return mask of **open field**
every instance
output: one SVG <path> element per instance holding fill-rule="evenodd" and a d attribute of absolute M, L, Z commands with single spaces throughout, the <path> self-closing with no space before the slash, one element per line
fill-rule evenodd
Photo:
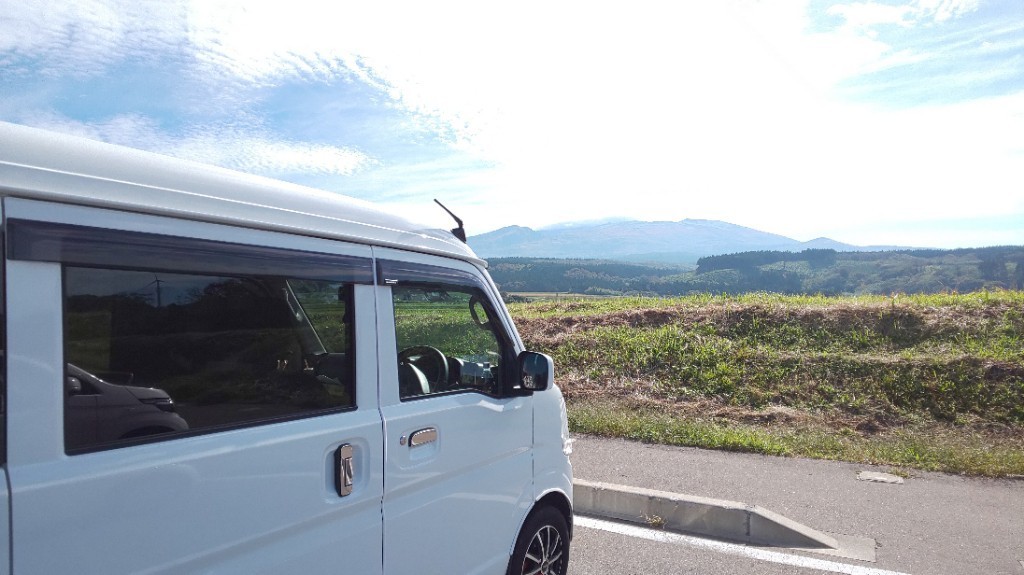
<path fill-rule="evenodd" d="M 685 445 L 886 464 L 899 468 L 936 470 L 993 476 L 1024 475 L 1024 291 L 1002 291 L 921 296 L 867 297 L 786 296 L 763 294 L 740 296 L 696 296 L 670 299 L 628 298 L 544 301 L 509 306 L 527 346 L 551 354 L 556 360 L 557 381 L 566 395 L 574 431 Z"/>

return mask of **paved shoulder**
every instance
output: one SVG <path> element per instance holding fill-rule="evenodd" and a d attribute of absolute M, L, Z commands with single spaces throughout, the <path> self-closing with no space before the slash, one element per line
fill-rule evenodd
<path fill-rule="evenodd" d="M 915 473 L 901 484 L 863 480 L 887 469 L 864 465 L 652 445 L 634 442 L 578 436 L 572 457 L 575 477 L 583 480 L 612 483 L 703 497 L 731 500 L 756 505 L 822 531 L 873 538 L 878 542 L 878 566 L 917 574 L 1001 573 L 1024 575 L 1020 562 L 1024 557 L 1024 481 L 982 479 L 935 473 Z"/>

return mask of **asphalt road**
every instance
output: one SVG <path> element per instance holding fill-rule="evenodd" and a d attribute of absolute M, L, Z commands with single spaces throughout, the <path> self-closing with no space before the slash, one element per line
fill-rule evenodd
<path fill-rule="evenodd" d="M 774 561 L 732 553 L 718 549 L 708 549 L 692 545 L 667 542 L 656 542 L 636 537 L 582 527 L 577 529 L 572 548 L 569 575 L 677 575 L 690 574 L 709 575 L 724 574 L 805 575 L 820 575 L 824 571 L 813 567 L 805 567 L 777 561 L 785 557 L 774 557 Z M 872 569 L 874 565 L 826 558 L 820 559 L 804 555 L 775 553 L 816 564 L 850 565 L 860 569 Z M 847 571 L 855 575 L 867 575 L 872 572 Z"/>
<path fill-rule="evenodd" d="M 607 531 L 609 525 L 590 526 L 587 519 L 581 520 L 571 553 L 570 574 L 578 575 L 717 573 L 801 573 L 844 572 L 856 575 L 902 573 L 917 575 L 999 574 L 1024 575 L 1024 481 L 981 479 L 934 473 L 917 472 L 899 485 L 858 481 L 860 471 L 887 471 L 873 466 L 669 447 L 577 436 L 572 459 L 576 478 L 741 502 L 762 507 L 824 532 L 872 538 L 877 542 L 875 563 L 781 550 L 766 550 L 681 537 L 674 541 L 652 541 L 644 536 L 658 536 L 656 531 L 626 534 Z"/>

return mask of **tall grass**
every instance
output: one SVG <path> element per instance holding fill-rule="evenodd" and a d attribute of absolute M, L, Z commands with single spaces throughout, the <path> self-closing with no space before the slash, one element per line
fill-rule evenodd
<path fill-rule="evenodd" d="M 652 441 L 677 442 L 679 437 L 716 449 L 742 445 L 764 453 L 809 453 L 798 448 L 802 441 L 816 446 L 812 453 L 917 466 L 989 473 L 1001 466 L 983 463 L 982 453 L 1024 452 L 1024 293 L 1007 291 L 941 295 L 840 297 L 753 294 L 742 296 L 698 296 L 672 299 L 630 298 L 518 304 L 511 307 L 527 345 L 551 354 L 572 411 L 586 403 L 586 418 L 576 411 L 577 429 L 609 433 L 630 422 L 631 431 L 613 433 Z M 816 420 L 816 434 L 779 435 L 778 421 L 769 437 L 745 424 L 772 409 L 796 410 L 802 421 Z M 643 417 L 633 420 L 621 413 L 621 399 L 628 396 Z M 693 428 L 696 405 L 719 414 Z M 998 446 L 977 447 L 980 436 L 1000 438 Z M 615 406 L 616 416 L 601 417 L 601 400 Z M 929 463 L 936 458 L 947 461 L 960 458 L 973 464 Z M 648 414 L 674 415 L 668 419 L 649 419 Z"/>

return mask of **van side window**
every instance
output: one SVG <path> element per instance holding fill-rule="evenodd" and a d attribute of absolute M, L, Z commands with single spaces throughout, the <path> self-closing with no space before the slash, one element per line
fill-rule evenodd
<path fill-rule="evenodd" d="M 475 391 L 494 396 L 503 395 L 505 377 L 503 373 L 510 347 L 504 341 L 493 320 L 494 315 L 483 292 L 473 287 L 436 285 L 405 285 L 392 287 L 398 355 L 400 398 L 404 400 L 450 392 Z"/>
<path fill-rule="evenodd" d="M 65 449 L 70 453 L 105 448 L 142 440 L 166 439 L 186 434 L 273 422 L 355 407 L 352 284 L 347 282 L 242 274 L 173 273 L 151 269 L 124 269 L 64 265 L 65 379 Z"/>

